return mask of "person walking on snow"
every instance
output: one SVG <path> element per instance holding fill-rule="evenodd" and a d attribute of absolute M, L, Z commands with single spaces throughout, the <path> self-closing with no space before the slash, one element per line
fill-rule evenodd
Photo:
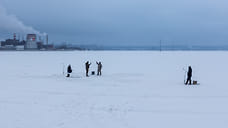
<path fill-rule="evenodd" d="M 91 62 L 90 64 L 88 60 L 85 64 L 86 70 L 86 76 L 88 77 L 89 68 L 91 64 Z"/>
<path fill-rule="evenodd" d="M 98 63 L 97 61 L 96 63 L 98 66 L 97 73 L 98 77 L 100 75 L 101 77 L 101 72 L 102 66 L 101 62 Z"/>
<path fill-rule="evenodd" d="M 189 85 L 191 85 L 191 81 L 192 73 L 192 69 L 190 65 L 188 68 L 187 76 L 187 80 L 185 84 L 186 86 L 188 83 L 189 81 Z"/>
<path fill-rule="evenodd" d="M 65 77 L 70 77 L 70 73 L 72 73 L 72 70 L 71 65 L 68 65 L 67 72 L 67 76 Z"/>

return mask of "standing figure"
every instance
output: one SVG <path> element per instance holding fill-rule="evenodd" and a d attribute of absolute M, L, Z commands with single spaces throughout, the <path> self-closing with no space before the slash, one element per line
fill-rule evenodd
<path fill-rule="evenodd" d="M 86 76 L 88 77 L 89 68 L 91 64 L 91 62 L 90 64 L 88 60 L 85 64 L 86 70 Z"/>
<path fill-rule="evenodd" d="M 72 73 L 72 70 L 71 65 L 68 65 L 67 72 L 67 76 L 65 77 L 70 77 L 70 73 Z"/>
<path fill-rule="evenodd" d="M 100 75 L 101 77 L 101 72 L 102 66 L 101 62 L 97 63 L 99 62 L 96 62 L 97 66 L 98 64 L 97 75 Z"/>
<path fill-rule="evenodd" d="M 192 73 L 192 69 L 190 65 L 188 68 L 187 76 L 187 80 L 185 84 L 187 85 L 189 81 L 189 85 L 191 85 L 191 81 Z"/>

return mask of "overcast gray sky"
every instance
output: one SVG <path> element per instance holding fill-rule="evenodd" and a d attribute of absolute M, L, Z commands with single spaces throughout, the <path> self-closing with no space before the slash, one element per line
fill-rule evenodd
<path fill-rule="evenodd" d="M 30 26 L 39 31 L 48 33 L 51 41 L 58 42 L 67 41 L 73 43 L 107 45 L 151 45 L 158 44 L 159 40 L 161 40 L 167 44 L 174 44 L 195 45 L 199 44 L 210 45 L 223 45 L 228 43 L 228 0 L 0 0 L 0 4 L 6 11 L 8 15 L 14 15 L 25 25 Z M 0 28 L 1 26 L 1 19 L 0 20 Z"/>

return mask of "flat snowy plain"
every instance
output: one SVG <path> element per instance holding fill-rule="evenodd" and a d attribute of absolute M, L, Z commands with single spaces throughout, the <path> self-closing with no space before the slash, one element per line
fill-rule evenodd
<path fill-rule="evenodd" d="M 170 51 L 165 52 L 153 51 L 74 51 L 70 52 L 0 52 L 0 128 L 228 128 L 228 84 L 227 79 L 228 67 L 228 52 L 222 51 Z M 103 73 L 101 77 L 95 76 L 85 77 L 85 68 L 84 64 L 88 60 L 93 63 L 89 71 L 96 71 L 97 66 L 95 62 L 100 60 L 103 64 Z M 184 76 L 185 72 L 183 68 L 187 69 L 187 65 L 191 65 L 193 70 L 193 79 L 198 81 L 201 85 L 188 86 L 184 85 Z M 73 69 L 73 73 L 71 78 L 66 78 L 63 74 L 63 69 L 67 64 L 71 64 Z"/>

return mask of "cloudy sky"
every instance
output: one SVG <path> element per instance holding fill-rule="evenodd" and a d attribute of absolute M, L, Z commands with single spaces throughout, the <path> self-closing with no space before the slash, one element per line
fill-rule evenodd
<path fill-rule="evenodd" d="M 167 44 L 199 45 L 224 45 L 228 44 L 228 4 L 227 0 L 0 0 L 0 12 L 0 29 L 11 32 L 11 31 L 15 30 L 9 27 L 1 28 L 5 26 L 8 22 L 6 17 L 4 23 L 3 20 L 2 15 L 10 16 L 9 20 L 14 18 L 20 21 L 20 25 L 26 26 L 25 31 L 38 31 L 48 33 L 49 37 L 52 42 L 61 42 L 66 41 L 72 43 L 88 44 L 107 45 L 152 45 L 159 44 L 160 39 L 161 41 Z M 16 24 L 14 29 L 21 29 Z"/>

